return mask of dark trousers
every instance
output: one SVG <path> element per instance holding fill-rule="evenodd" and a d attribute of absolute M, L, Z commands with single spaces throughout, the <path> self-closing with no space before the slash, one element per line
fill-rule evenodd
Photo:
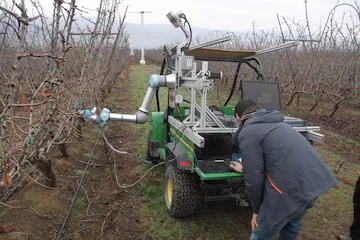
<path fill-rule="evenodd" d="M 360 240 L 360 176 L 357 181 L 353 198 L 354 210 L 354 220 L 352 225 L 350 229 L 350 234 L 352 239 L 355 240 Z"/>

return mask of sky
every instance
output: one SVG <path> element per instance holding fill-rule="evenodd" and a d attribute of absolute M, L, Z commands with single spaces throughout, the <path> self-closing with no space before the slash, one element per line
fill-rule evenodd
<path fill-rule="evenodd" d="M 248 31 L 252 29 L 253 25 L 258 29 L 270 30 L 278 25 L 276 16 L 277 12 L 281 16 L 286 16 L 297 21 L 305 21 L 305 7 L 304 0 L 176 0 L 124 0 L 121 8 L 123 11 L 128 4 L 130 12 L 143 11 L 152 11 L 145 15 L 145 24 L 169 24 L 165 15 L 170 11 L 176 12 L 181 11 L 186 14 L 192 26 L 207 29 L 237 31 Z M 310 22 L 313 26 L 319 26 L 320 23 L 324 23 L 330 10 L 334 7 L 338 0 L 308 0 L 308 14 Z M 92 9 L 96 9 L 100 0 L 77 0 L 77 5 L 86 7 Z M 133 13 L 129 13 L 127 17 L 127 21 L 133 23 L 140 23 L 140 14 Z M 40 0 L 46 11 L 51 11 L 52 7 L 52 0 Z M 339 18 L 342 12 L 350 12 L 350 8 L 342 7 L 338 9 Z M 349 3 L 353 4 L 356 0 L 339 0 L 339 3 Z"/>

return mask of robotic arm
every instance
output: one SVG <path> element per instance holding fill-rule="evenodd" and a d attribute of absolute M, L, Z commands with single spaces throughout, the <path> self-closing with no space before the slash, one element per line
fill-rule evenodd
<path fill-rule="evenodd" d="M 126 114 L 115 113 L 111 113 L 109 109 L 105 108 L 102 111 L 99 116 L 96 113 L 96 107 L 91 110 L 87 109 L 87 110 L 81 112 L 85 119 L 89 119 L 95 121 L 99 126 L 103 126 L 107 121 L 111 120 L 126 122 L 130 122 L 140 124 L 146 123 L 148 119 L 149 109 L 152 100 L 157 88 L 161 87 L 174 88 L 176 85 L 176 74 L 164 75 L 160 75 L 154 74 L 150 76 L 149 82 L 149 86 L 141 106 L 138 110 L 134 115 Z"/>

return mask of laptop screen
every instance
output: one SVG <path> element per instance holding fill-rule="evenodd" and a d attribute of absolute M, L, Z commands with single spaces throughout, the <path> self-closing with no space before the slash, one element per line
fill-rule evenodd
<path fill-rule="evenodd" d="M 232 134 L 210 133 L 212 134 L 202 134 L 202 135 L 205 139 L 205 146 L 204 148 L 200 148 L 196 147 L 196 155 L 197 159 L 221 158 L 231 158 L 232 152 L 232 144 L 231 140 L 232 138 Z"/>
<path fill-rule="evenodd" d="M 254 81 L 249 81 L 241 80 L 242 98 L 244 99 L 248 99 L 252 100 L 265 109 L 281 110 L 280 90 L 279 83 L 277 82 Z"/>

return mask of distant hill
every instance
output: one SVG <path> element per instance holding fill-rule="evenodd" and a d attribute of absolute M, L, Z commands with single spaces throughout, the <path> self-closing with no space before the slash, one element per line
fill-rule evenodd
<path fill-rule="evenodd" d="M 185 36 L 180 28 L 175 29 L 170 23 L 168 24 L 149 24 L 144 26 L 144 38 L 145 36 L 144 48 L 156 48 L 168 44 L 181 42 L 185 40 Z M 126 23 L 125 31 L 129 33 L 129 39 L 131 48 L 142 48 L 141 39 L 142 33 L 140 24 L 130 23 Z M 212 39 L 217 38 L 215 31 L 210 29 L 205 29 L 193 27 L 192 30 L 194 38 L 199 37 L 201 40 L 205 37 L 210 40 L 210 35 L 213 35 Z M 217 37 L 221 37 L 220 31 Z M 224 33 L 226 31 L 221 31 Z"/>

